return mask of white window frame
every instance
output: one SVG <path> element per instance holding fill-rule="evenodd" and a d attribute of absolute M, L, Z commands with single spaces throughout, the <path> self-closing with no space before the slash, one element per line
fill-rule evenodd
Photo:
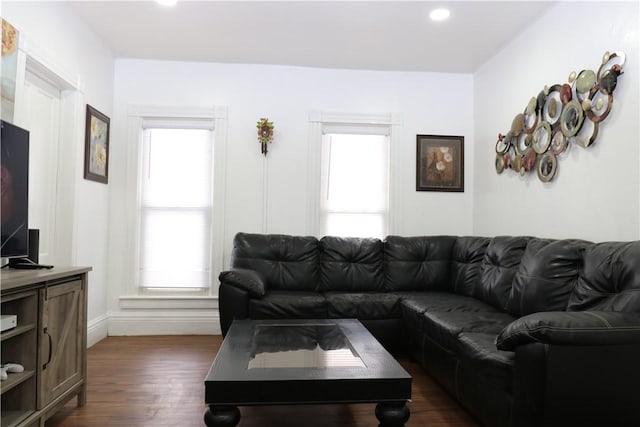
<path fill-rule="evenodd" d="M 325 133 L 343 133 L 364 134 L 371 133 L 388 135 L 389 141 L 389 184 L 387 230 L 387 235 L 396 234 L 401 231 L 398 223 L 399 213 L 399 192 L 397 187 L 399 182 L 397 162 L 399 150 L 399 138 L 401 127 L 400 116 L 396 114 L 364 114 L 312 112 L 309 115 L 309 146 L 307 164 L 307 212 L 306 225 L 308 234 L 321 238 L 321 186 L 322 172 L 321 168 L 322 148 L 322 138 Z"/>
<path fill-rule="evenodd" d="M 329 234 L 326 230 L 328 218 L 333 214 L 352 215 L 372 215 L 382 218 L 383 224 L 382 236 L 376 236 L 382 238 L 389 232 L 389 197 L 390 139 L 388 133 L 389 129 L 388 126 L 342 126 L 328 125 L 323 128 L 323 133 L 321 167 L 321 187 L 319 227 L 322 234 Z M 333 136 L 345 136 L 343 135 L 366 136 L 373 136 L 384 137 L 387 145 L 385 179 L 386 177 L 386 190 L 384 206 L 378 209 L 357 210 L 347 209 L 334 209 L 329 207 L 328 192 L 330 163 L 330 155 L 334 142 L 330 140 Z"/>
<path fill-rule="evenodd" d="M 227 129 L 227 111 L 225 107 L 202 108 L 177 108 L 128 106 L 128 125 L 127 188 L 136 189 L 127 194 L 126 210 L 129 217 L 127 235 L 131 237 L 127 268 L 129 280 L 120 299 L 120 308 L 157 308 L 157 298 L 163 299 L 165 308 L 188 308 L 193 304 L 185 304 L 185 299 L 217 297 L 216 279 L 223 269 L 225 175 L 225 168 Z M 139 178 L 143 160 L 143 129 L 151 127 L 170 127 L 172 123 L 183 125 L 191 123 L 200 127 L 204 124 L 214 130 L 213 165 L 213 200 L 211 216 L 211 264 L 210 272 L 211 282 L 209 288 L 201 292 L 190 290 L 163 290 L 155 291 L 145 290 L 139 286 L 139 269 L 141 182 Z M 169 300 L 175 300 L 173 305 Z"/>
<path fill-rule="evenodd" d="M 211 185 L 208 205 L 201 207 L 165 207 L 147 206 L 141 201 L 145 198 L 142 190 L 138 203 L 139 208 L 138 212 L 139 228 L 138 243 L 142 243 L 142 232 L 145 216 L 154 211 L 167 211 L 198 212 L 205 218 L 208 225 L 208 251 L 212 255 L 212 240 L 214 236 L 212 232 L 213 188 L 213 164 L 211 164 Z M 152 148 L 146 144 L 151 141 L 151 135 L 146 133 L 151 130 L 166 129 L 185 129 L 205 130 L 210 132 L 209 139 L 213 156 L 213 145 L 215 141 L 215 131 L 212 121 L 208 119 L 200 120 L 177 120 L 173 119 L 163 120 L 153 119 L 143 121 L 143 147 L 147 146 L 147 151 Z M 211 276 L 213 259 L 209 258 L 206 268 L 208 272 L 208 282 L 206 288 L 170 286 L 164 287 L 143 286 L 141 279 L 142 270 L 138 270 L 138 280 L 139 294 L 150 295 L 177 294 L 208 295 L 213 281 Z M 142 188 L 144 179 L 143 173 L 148 165 L 141 165 L 139 176 Z M 150 155 L 143 150 L 142 159 L 148 163 Z M 137 255 L 139 263 L 142 256 L 142 251 L 139 250 Z"/>

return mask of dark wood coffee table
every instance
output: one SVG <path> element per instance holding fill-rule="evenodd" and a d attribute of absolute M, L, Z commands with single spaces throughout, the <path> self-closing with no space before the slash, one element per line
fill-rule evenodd
<path fill-rule="evenodd" d="M 411 415 L 406 402 L 411 399 L 411 377 L 358 320 L 341 319 L 337 320 L 277 320 L 273 321 L 235 320 L 229 330 L 205 380 L 205 402 L 209 407 L 204 415 L 205 424 L 210 427 L 234 427 L 240 420 L 239 406 L 305 404 L 377 403 L 375 413 L 382 427 L 403 427 Z"/>

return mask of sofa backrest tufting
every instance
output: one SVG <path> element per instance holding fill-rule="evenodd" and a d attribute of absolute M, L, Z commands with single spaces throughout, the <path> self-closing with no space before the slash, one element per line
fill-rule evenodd
<path fill-rule="evenodd" d="M 282 290 L 293 290 L 316 291 L 319 283 L 319 265 L 320 253 L 319 242 L 315 237 L 307 236 L 292 236 L 276 234 L 267 235 L 263 234 L 238 233 L 234 238 L 231 262 L 231 267 L 249 269 L 257 271 L 266 278 L 269 289 Z"/>
<path fill-rule="evenodd" d="M 338 291 L 361 292 L 382 291 L 384 279 L 383 258 L 384 254 L 382 241 L 374 238 L 346 238 L 330 236 L 326 236 L 320 239 L 321 256 L 320 261 L 320 286 L 322 291 Z"/>
<path fill-rule="evenodd" d="M 584 263 L 583 268 L 569 299 L 567 310 L 572 311 L 594 310 L 640 312 L 640 240 L 630 242 L 606 242 L 587 246 L 584 252 Z"/>
<path fill-rule="evenodd" d="M 520 266 L 515 275 L 508 302 L 507 311 L 516 316 L 522 316 L 536 312 L 545 311 L 565 311 L 572 291 L 575 287 L 582 269 L 584 249 L 592 243 L 580 240 L 558 240 L 534 238 L 529 241 L 521 261 Z"/>
<path fill-rule="evenodd" d="M 327 236 L 320 239 L 310 236 L 238 233 L 234 238 L 230 267 L 255 270 L 266 279 L 268 289 L 279 290 L 365 292 L 448 291 L 477 298 L 515 316 L 522 316 L 541 311 L 576 311 L 591 310 L 640 312 L 640 241 L 594 243 L 573 239 L 556 240 L 517 236 L 480 237 L 432 236 L 409 237 L 389 236 L 383 241 L 372 238 L 347 238 Z"/>
<path fill-rule="evenodd" d="M 491 239 L 486 237 L 472 237 L 464 236 L 456 238 L 451 252 L 450 277 L 450 291 L 454 292 L 458 294 L 472 297 L 476 295 L 476 289 L 481 276 L 481 268 L 485 253 Z"/>
<path fill-rule="evenodd" d="M 384 241 L 385 291 L 440 291 L 449 289 L 451 254 L 456 238 L 451 236 L 409 237 L 389 236 Z"/>
<path fill-rule="evenodd" d="M 481 267 L 481 278 L 477 285 L 475 297 L 501 310 L 506 310 L 510 295 L 514 277 L 520 265 L 521 260 L 530 239 L 532 238 L 526 237 L 498 236 L 491 239 L 484 256 Z"/>

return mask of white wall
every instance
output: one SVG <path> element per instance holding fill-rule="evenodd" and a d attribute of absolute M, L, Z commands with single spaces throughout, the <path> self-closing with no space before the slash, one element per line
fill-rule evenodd
<path fill-rule="evenodd" d="M 115 115 L 117 121 L 112 148 L 111 176 L 120 178 L 126 174 L 126 113 L 128 105 L 209 107 L 224 106 L 228 108 L 228 116 L 225 201 L 225 258 L 227 262 L 233 236 L 238 231 L 298 234 L 310 234 L 306 227 L 307 162 L 309 115 L 312 111 L 347 113 L 397 113 L 402 121 L 398 162 L 400 166 L 399 205 L 394 207 L 399 217 L 400 228 L 394 232 L 409 235 L 452 233 L 462 234 L 471 233 L 471 196 L 473 189 L 473 161 L 466 161 L 466 191 L 462 193 L 415 192 L 416 134 L 464 135 L 467 160 L 473 159 L 472 75 L 357 71 L 271 66 L 195 63 L 118 59 L 115 68 Z M 256 121 L 266 116 L 275 124 L 275 135 L 266 160 L 261 154 L 256 132 Z M 111 247 L 112 265 L 121 265 L 122 246 L 132 239 L 127 234 L 127 224 L 112 220 L 112 234 L 119 243 Z M 132 189 L 120 185 L 114 180 L 111 189 L 121 196 Z M 263 171 L 266 166 L 268 183 L 266 195 L 263 191 Z M 127 277 L 119 276 L 112 283 L 124 282 Z"/>
<path fill-rule="evenodd" d="M 640 238 L 640 145 L 639 30 L 640 26 L 639 5 L 637 1 L 620 3 L 608 2 L 563 2 L 556 4 L 507 46 L 484 64 L 474 77 L 475 149 L 473 232 L 480 235 L 526 234 L 559 238 L 570 237 L 599 241 L 612 240 L 632 240 Z M 567 82 L 570 72 L 586 69 L 597 71 L 605 51 L 623 51 L 627 57 L 623 75 L 619 77 L 611 113 L 600 125 L 595 145 L 587 149 L 575 147 L 558 161 L 558 173 L 550 183 L 542 183 L 534 173 L 523 178 L 511 171 L 506 171 L 501 175 L 496 174 L 494 164 L 497 135 L 508 131 L 515 115 L 523 111 L 530 98 L 537 95 L 544 86 Z"/>
<path fill-rule="evenodd" d="M 76 201 L 74 211 L 73 264 L 91 266 L 89 294 L 89 322 L 98 335 L 106 330 L 106 319 L 120 311 L 118 300 L 128 281 L 121 268 L 125 246 L 131 242 L 127 224 L 120 221 L 118 201 L 133 190 L 124 186 L 127 160 L 126 114 L 128 105 L 205 107 L 220 106 L 228 107 L 228 139 L 226 165 L 224 259 L 228 262 L 231 239 L 237 231 L 306 234 L 306 176 L 309 111 L 348 113 L 397 113 L 402 119 L 399 153 L 398 234 L 411 235 L 434 234 L 526 234 L 555 237 L 579 237 L 593 240 L 636 239 L 640 237 L 640 180 L 638 56 L 638 3 L 558 3 L 473 75 L 354 71 L 289 67 L 125 60 L 115 60 L 111 52 L 63 3 L 2 2 L 2 14 L 19 29 L 37 51 L 49 53 L 50 63 L 78 77 L 83 108 L 86 102 L 113 118 L 108 186 L 76 178 L 72 190 Z M 506 132 L 513 117 L 544 85 L 565 82 L 570 71 L 598 67 L 604 50 L 622 50 L 628 55 L 624 75 L 620 78 L 612 113 L 602 124 L 596 145 L 587 150 L 577 148 L 559 162 L 559 173 L 551 184 L 542 184 L 535 176 L 523 178 L 513 174 L 496 175 L 494 168 L 494 146 L 498 132 Z M 415 134 L 464 135 L 465 139 L 465 193 L 415 192 Z M 275 122 L 275 138 L 266 160 L 261 156 L 256 136 L 255 121 L 266 116 Z M 77 111 L 77 155 L 73 167 L 82 171 L 84 108 Z M 268 184 L 265 194 L 262 181 L 265 168 Z M 135 315 L 151 319 L 151 315 L 140 312 Z"/>
<path fill-rule="evenodd" d="M 75 96 L 79 105 L 70 121 L 74 122 L 77 128 L 73 134 L 76 151 L 72 164 L 67 164 L 62 158 L 59 163 L 60 167 L 69 167 L 76 172 L 72 185 L 58 190 L 58 196 L 75 198 L 75 209 L 66 215 L 73 215 L 73 236 L 58 236 L 58 238 L 71 240 L 71 263 L 75 265 L 91 266 L 93 270 L 89 275 L 88 304 L 89 338 L 90 344 L 106 335 L 107 293 L 108 204 L 109 185 L 83 180 L 85 103 L 90 104 L 108 116 L 113 114 L 113 71 L 114 57 L 110 50 L 77 16 L 67 5 L 55 2 L 19 2 L 3 1 L 1 15 L 17 28 L 24 39 L 27 52 L 34 52 L 44 61 L 44 65 L 73 78 L 79 84 Z M 17 98 L 16 103 L 22 102 Z"/>

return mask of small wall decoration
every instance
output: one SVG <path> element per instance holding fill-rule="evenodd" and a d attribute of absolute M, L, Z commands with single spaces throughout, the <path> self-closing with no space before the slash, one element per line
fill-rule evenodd
<path fill-rule="evenodd" d="M 89 105 L 86 106 L 85 150 L 84 178 L 106 184 L 108 181 L 108 164 L 109 136 L 110 118 Z"/>
<path fill-rule="evenodd" d="M 14 26 L 4 19 L 0 17 L 2 29 L 2 41 L 0 65 L 0 77 L 1 85 L 0 96 L 1 104 L 0 115 L 5 121 L 14 122 L 14 110 L 18 64 L 18 50 L 19 32 Z"/>
<path fill-rule="evenodd" d="M 554 178 L 558 165 L 558 158 L 574 144 L 584 148 L 592 146 L 598 134 L 600 124 L 610 113 L 613 102 L 613 94 L 626 59 L 625 54 L 621 52 L 605 52 L 597 72 L 590 70 L 583 70 L 579 73 L 571 72 L 566 83 L 547 86 L 536 96 L 530 99 L 523 112 L 516 115 L 512 121 L 511 128 L 506 134 L 499 133 L 496 147 L 495 170 L 499 174 L 508 169 L 523 175 L 534 170 L 541 181 L 548 182 Z"/>
<path fill-rule="evenodd" d="M 431 191 L 464 192 L 464 136 L 457 136 L 417 135 L 416 191 Z"/>
<path fill-rule="evenodd" d="M 267 144 L 273 142 L 274 127 L 273 122 L 269 121 L 268 118 L 261 118 L 257 123 L 258 139 L 261 144 L 261 153 L 266 156 L 268 151 Z"/>

